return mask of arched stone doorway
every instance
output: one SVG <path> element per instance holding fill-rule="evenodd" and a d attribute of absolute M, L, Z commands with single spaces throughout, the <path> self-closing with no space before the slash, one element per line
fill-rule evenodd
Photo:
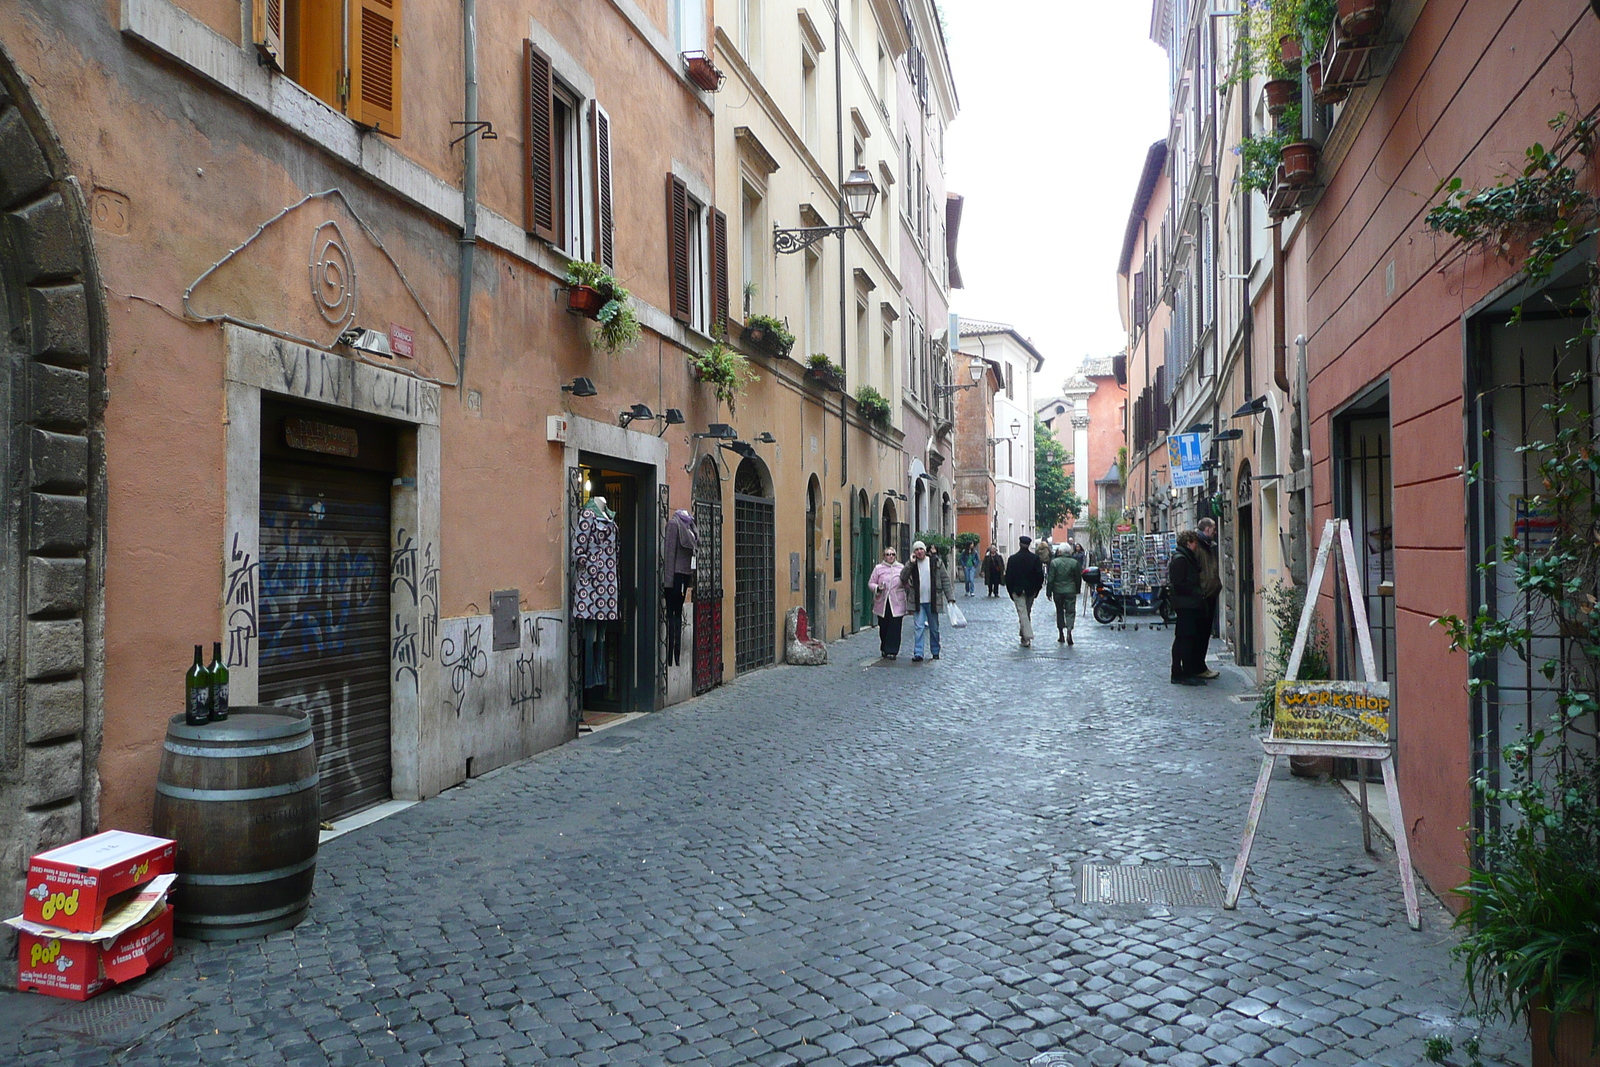
<path fill-rule="evenodd" d="M 740 673 L 771 664 L 776 656 L 774 510 L 772 481 L 765 465 L 759 458 L 745 458 L 737 467 L 734 478 L 736 579 L 735 604 L 736 671 Z"/>
<path fill-rule="evenodd" d="M 721 684 L 723 673 L 723 511 L 720 474 L 715 458 L 703 455 L 696 470 L 692 489 L 693 509 L 697 538 L 692 671 L 693 691 L 697 696 Z"/>
<path fill-rule="evenodd" d="M 1240 666 L 1254 666 L 1256 654 L 1256 622 L 1255 545 L 1256 535 L 1253 480 L 1250 465 L 1247 461 L 1242 464 L 1238 477 L 1235 498 L 1237 519 L 1234 524 L 1237 598 L 1235 610 L 1236 644 L 1236 660 Z"/>
<path fill-rule="evenodd" d="M 867 492 L 863 489 L 856 493 L 853 508 L 852 573 L 856 630 L 873 626 L 872 598 L 867 585 L 878 554 L 874 551 L 877 539 L 873 513 Z"/>
<path fill-rule="evenodd" d="M 93 831 L 98 824 L 97 765 L 101 737 L 100 660 L 103 579 L 95 552 L 102 539 L 104 501 L 93 488 L 102 465 L 96 433 L 104 365 L 104 315 L 85 206 L 64 154 L 9 58 L 0 47 L 0 282 L 0 438 L 6 455 L 0 469 L 0 770 L 0 907 L 19 910 L 26 856 Z M 0 935 L 0 952 L 9 947 L 14 934 Z"/>

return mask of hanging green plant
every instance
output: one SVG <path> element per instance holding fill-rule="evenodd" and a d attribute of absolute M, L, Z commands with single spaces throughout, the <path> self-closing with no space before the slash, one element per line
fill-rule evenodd
<path fill-rule="evenodd" d="M 718 341 L 701 353 L 689 357 L 690 366 L 697 380 L 712 385 L 719 400 L 727 403 L 731 412 L 735 409 L 736 399 L 749 383 L 759 380 L 759 376 L 750 369 L 748 361 L 743 355 L 722 341 Z"/>
<path fill-rule="evenodd" d="M 591 336 L 591 343 L 613 354 L 631 349 L 641 338 L 642 330 L 631 304 L 629 292 L 600 264 L 574 259 L 568 263 L 566 279 L 571 289 L 569 293 L 569 309 L 582 313 L 595 320 L 598 324 Z"/>
<path fill-rule="evenodd" d="M 755 314 L 747 317 L 743 327 L 743 334 L 746 342 L 761 351 L 778 358 L 787 357 L 795 342 L 795 338 L 784 321 L 763 314 Z"/>
<path fill-rule="evenodd" d="M 859 410 L 862 416 L 870 421 L 887 426 L 890 414 L 890 403 L 874 386 L 864 384 L 858 388 L 855 396 Z"/>

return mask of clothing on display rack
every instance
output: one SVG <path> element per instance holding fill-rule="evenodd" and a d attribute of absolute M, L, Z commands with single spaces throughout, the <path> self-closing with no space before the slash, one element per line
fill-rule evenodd
<path fill-rule="evenodd" d="M 667 652 L 668 664 L 675 666 L 680 663 L 683 623 L 682 609 L 687 590 L 695 584 L 695 553 L 698 546 L 698 538 L 692 515 L 686 510 L 681 509 L 674 512 L 666 527 L 663 552 L 667 584 L 663 591 L 666 600 Z"/>
<path fill-rule="evenodd" d="M 604 626 L 597 620 L 584 620 L 583 629 L 584 651 L 584 688 L 604 687 L 608 681 L 608 672 L 606 658 L 606 632 Z"/>
<path fill-rule="evenodd" d="M 574 569 L 574 589 L 573 618 L 610 621 L 619 619 L 618 588 L 619 527 L 605 505 L 605 497 L 596 497 L 578 513 L 576 527 L 572 535 L 572 565 Z"/>

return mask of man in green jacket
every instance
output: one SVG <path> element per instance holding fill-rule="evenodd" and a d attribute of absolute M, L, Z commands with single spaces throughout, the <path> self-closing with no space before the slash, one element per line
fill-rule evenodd
<path fill-rule="evenodd" d="M 1047 593 L 1055 604 L 1059 643 L 1073 644 L 1072 634 L 1076 615 L 1076 602 L 1082 587 L 1082 562 L 1068 551 L 1068 544 L 1054 546 L 1054 556 L 1049 568 L 1047 580 Z"/>

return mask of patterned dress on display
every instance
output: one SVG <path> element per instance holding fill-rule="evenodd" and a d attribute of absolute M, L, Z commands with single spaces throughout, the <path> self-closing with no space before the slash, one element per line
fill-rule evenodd
<path fill-rule="evenodd" d="M 573 537 L 572 564 L 575 569 L 574 618 L 607 621 L 619 619 L 618 592 L 618 526 L 614 521 L 585 508 L 579 513 Z"/>

